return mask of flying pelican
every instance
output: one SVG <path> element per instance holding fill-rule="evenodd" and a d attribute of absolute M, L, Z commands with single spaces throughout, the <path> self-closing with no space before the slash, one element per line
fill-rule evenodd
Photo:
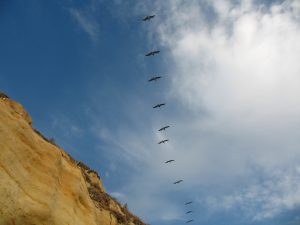
<path fill-rule="evenodd" d="M 186 221 L 186 223 L 194 222 L 192 221 L 194 220 L 190 220 Z"/>
<path fill-rule="evenodd" d="M 176 160 L 169 160 L 164 163 L 167 163 L 174 162 Z"/>
<path fill-rule="evenodd" d="M 184 180 L 179 180 L 173 183 L 174 184 L 178 184 L 182 182 Z"/>
<path fill-rule="evenodd" d="M 163 140 L 157 143 L 160 144 L 164 144 L 164 143 L 169 141 L 170 140 L 167 139 Z"/>
<path fill-rule="evenodd" d="M 161 78 L 161 76 L 155 76 L 151 78 L 148 80 L 148 82 L 155 81 Z"/>
<path fill-rule="evenodd" d="M 158 104 L 152 107 L 154 108 L 158 108 L 162 106 L 166 105 L 166 103 L 162 103 Z"/>
<path fill-rule="evenodd" d="M 170 127 L 171 126 L 165 126 L 161 128 L 157 131 L 163 131 Z"/>
<path fill-rule="evenodd" d="M 155 56 L 153 55 L 158 54 L 161 52 L 158 50 L 154 50 L 156 51 L 152 51 L 144 55 L 147 56 Z"/>
<path fill-rule="evenodd" d="M 189 205 L 193 203 L 191 200 L 190 202 L 186 202 L 185 205 Z"/>
<path fill-rule="evenodd" d="M 150 15 L 145 17 L 144 16 L 143 21 L 150 21 L 153 17 L 154 19 L 155 15 Z"/>

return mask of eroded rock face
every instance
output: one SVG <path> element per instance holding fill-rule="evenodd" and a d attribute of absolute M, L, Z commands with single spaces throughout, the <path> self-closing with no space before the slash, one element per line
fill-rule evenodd
<path fill-rule="evenodd" d="M 0 96 L 0 225 L 115 225 L 119 224 L 144 225 L 142 221 L 133 215 L 125 208 L 107 194 L 97 173 L 86 166 L 82 163 L 78 162 L 73 159 L 61 149 L 49 141 L 38 132 L 31 127 L 32 122 L 31 118 L 20 104 L 11 100 L 6 96 Z"/>

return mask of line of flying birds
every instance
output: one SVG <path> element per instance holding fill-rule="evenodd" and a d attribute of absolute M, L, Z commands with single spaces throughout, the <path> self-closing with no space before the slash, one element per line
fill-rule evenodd
<path fill-rule="evenodd" d="M 160 51 L 158 50 L 154 50 L 145 54 L 146 57 L 153 56 L 154 56 L 160 53 Z M 161 79 L 163 77 L 154 75 L 154 76 L 149 79 L 148 82 L 155 82 Z M 146 21 L 150 21 L 156 16 L 154 15 L 150 15 L 145 17 L 141 20 Z M 166 105 L 166 103 L 160 103 L 153 106 L 154 109 L 162 107 Z M 164 131 L 171 127 L 168 125 L 159 129 L 158 131 Z M 158 144 L 163 144 L 169 141 L 169 139 L 166 139 L 159 141 Z M 176 185 L 184 181 L 181 179 L 174 182 L 172 183 Z M 165 161 L 166 164 L 171 163 L 175 161 L 174 159 L 170 159 L 170 160 Z M 186 206 L 190 205 L 194 202 L 190 201 L 183 204 Z M 193 212 L 192 210 L 188 210 L 185 214 L 192 214 Z M 194 221 L 193 219 L 189 219 L 191 220 L 188 220 L 184 223 L 190 223 Z"/>

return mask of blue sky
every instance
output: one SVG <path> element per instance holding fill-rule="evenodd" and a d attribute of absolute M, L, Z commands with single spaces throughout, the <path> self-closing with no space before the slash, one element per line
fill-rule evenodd
<path fill-rule="evenodd" d="M 84 162 L 98 171 L 108 191 L 149 224 L 184 224 L 187 219 L 194 218 L 195 224 L 300 225 L 300 151 L 300 112 L 299 101 L 300 67 L 299 63 L 300 43 L 300 5 L 298 1 L 217 0 L 213 1 L 179 0 L 154 1 L 82 0 L 16 1 L 0 1 L 0 47 L 0 89 L 16 100 L 22 103 L 33 117 L 34 126 L 49 138 L 53 137 L 57 143 L 75 158 Z M 158 56 L 147 58 L 143 54 L 152 49 L 162 50 Z M 162 75 L 162 80 L 151 84 L 146 81 L 154 74 Z M 144 23 L 140 19 L 149 14 L 157 14 L 153 21 Z M 155 111 L 151 107 L 160 102 L 166 102 L 167 106 Z M 171 125 L 170 129 L 162 134 L 156 130 L 164 125 Z M 162 146 L 156 144 L 165 137 L 171 140 Z M 185 179 L 179 186 L 171 185 L 176 179 Z M 175 163 L 166 166 L 163 161 L 175 158 Z M 193 200 L 194 204 L 186 208 L 183 203 L 188 200 Z M 194 213 L 190 218 L 183 213 L 191 208 Z"/>

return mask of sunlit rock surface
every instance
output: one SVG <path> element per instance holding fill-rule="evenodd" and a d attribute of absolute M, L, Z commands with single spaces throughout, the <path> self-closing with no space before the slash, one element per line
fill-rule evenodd
<path fill-rule="evenodd" d="M 0 225 L 114 225 L 118 224 L 141 225 L 145 224 L 140 219 L 131 214 L 128 210 L 107 194 L 97 173 L 89 168 L 81 162 L 77 162 L 61 149 L 37 131 L 32 128 L 32 119 L 20 104 L 10 99 L 4 94 L 0 92 Z"/>

